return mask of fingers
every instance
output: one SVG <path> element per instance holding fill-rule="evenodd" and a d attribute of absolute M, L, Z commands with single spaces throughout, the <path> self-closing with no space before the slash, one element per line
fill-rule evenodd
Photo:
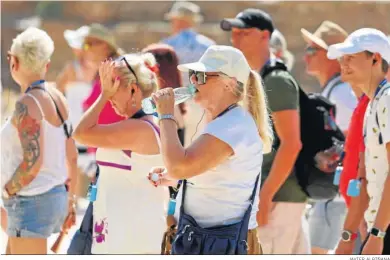
<path fill-rule="evenodd" d="M 153 167 L 152 169 L 151 167 L 150 173 L 164 173 L 166 172 L 166 168 L 164 167 Z"/>
<path fill-rule="evenodd" d="M 151 183 L 153 185 L 156 187 L 160 185 L 161 185 L 163 176 L 166 172 L 166 168 L 162 167 L 153 167 L 150 171 L 147 177 L 148 179 Z M 157 177 L 156 175 L 157 173 Z"/>

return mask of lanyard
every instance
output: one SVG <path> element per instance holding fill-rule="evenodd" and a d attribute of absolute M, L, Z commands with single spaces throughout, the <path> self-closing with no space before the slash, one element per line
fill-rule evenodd
<path fill-rule="evenodd" d="M 45 84 L 45 80 L 39 80 L 34 82 L 26 89 L 25 93 L 27 93 L 33 89 L 34 88 L 38 86 L 43 84 L 44 82 Z"/>
<path fill-rule="evenodd" d="M 173 215 L 175 211 L 176 203 L 176 198 L 183 181 L 181 180 L 179 180 L 177 186 L 175 187 L 169 187 L 170 198 L 168 206 L 168 215 Z M 237 107 L 238 106 L 235 102 L 234 104 L 232 104 L 227 108 L 226 109 L 216 116 L 216 118 L 220 117 L 229 111 Z"/>
<path fill-rule="evenodd" d="M 147 115 L 141 108 L 140 110 L 135 113 L 132 117 L 129 118 L 133 119 L 138 119 L 143 117 Z"/>
<path fill-rule="evenodd" d="M 229 111 L 237 107 L 238 106 L 235 102 L 234 104 L 232 104 L 227 108 L 215 117 L 215 119 L 220 117 Z"/>
<path fill-rule="evenodd" d="M 386 79 L 383 79 L 379 84 L 375 92 L 375 94 L 373 100 L 374 100 L 376 96 L 377 96 L 380 91 L 381 88 L 385 85 L 386 85 L 387 81 Z"/>

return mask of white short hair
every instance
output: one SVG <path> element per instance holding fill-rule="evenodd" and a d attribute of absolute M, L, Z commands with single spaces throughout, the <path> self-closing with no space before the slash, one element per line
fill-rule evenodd
<path fill-rule="evenodd" d="M 11 48 L 11 54 L 16 56 L 23 67 L 29 70 L 34 73 L 40 73 L 50 60 L 51 57 L 54 51 L 54 43 L 50 36 L 44 31 L 34 27 L 30 27 L 18 35 L 13 41 Z"/>

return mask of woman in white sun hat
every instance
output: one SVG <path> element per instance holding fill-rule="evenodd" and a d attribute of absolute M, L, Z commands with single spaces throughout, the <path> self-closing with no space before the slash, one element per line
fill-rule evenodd
<path fill-rule="evenodd" d="M 56 80 L 57 87 L 62 93 L 66 94 L 69 83 L 76 82 L 81 82 L 90 85 L 97 72 L 97 68 L 88 63 L 85 58 L 83 54 L 83 43 L 85 38 L 88 34 L 89 30 L 89 26 L 83 26 L 75 30 L 64 30 L 64 37 L 69 46 L 72 50 L 74 56 L 73 60 L 67 63 L 59 75 Z"/>
<path fill-rule="evenodd" d="M 270 124 L 266 98 L 260 78 L 257 72 L 251 70 L 246 59 L 240 50 L 229 46 L 220 46 L 216 45 L 208 48 L 198 62 L 178 66 L 179 70 L 189 72 L 189 79 L 196 88 L 194 101 L 207 111 L 208 122 L 201 135 L 187 148 L 182 147 L 176 133 L 177 129 L 177 124 L 174 116 L 174 97 L 172 89 L 163 89 L 152 95 L 157 107 L 161 132 L 162 152 L 166 168 L 154 168 L 150 176 L 154 173 L 160 173 L 162 178 L 154 183 L 162 185 L 174 185 L 174 181 L 186 179 L 177 197 L 177 204 L 175 212 L 175 217 L 179 224 L 176 238 L 172 245 L 172 254 L 240 254 L 240 243 L 245 242 L 249 247 L 249 254 L 260 254 L 260 247 L 256 231 L 256 214 L 258 210 L 259 196 L 259 183 L 258 179 L 261 173 L 261 166 L 264 152 L 270 150 L 272 142 L 272 130 Z M 183 252 L 180 245 L 190 243 L 189 247 L 193 248 L 191 242 L 198 237 L 195 230 L 185 225 L 184 214 L 189 215 L 196 221 L 200 228 L 211 228 L 242 223 L 241 230 L 245 232 L 245 238 L 240 240 L 233 246 L 222 245 L 216 246 L 218 242 L 208 246 L 202 243 L 198 251 L 189 251 L 185 247 Z M 251 193 L 254 197 L 252 210 L 248 207 L 251 203 Z M 181 203 L 183 197 L 184 204 Z"/>

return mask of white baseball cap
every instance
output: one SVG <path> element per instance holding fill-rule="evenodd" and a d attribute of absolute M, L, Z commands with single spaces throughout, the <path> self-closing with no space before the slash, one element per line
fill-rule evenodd
<path fill-rule="evenodd" d="M 388 37 L 382 32 L 376 29 L 370 28 L 363 28 L 355 31 L 347 37 L 347 39 L 342 43 L 340 43 L 329 46 L 327 56 L 330 59 L 336 59 L 344 55 L 353 54 L 365 51 L 368 51 L 374 53 L 379 53 L 383 59 L 390 63 L 390 41 Z"/>
<path fill-rule="evenodd" d="M 76 49 L 82 49 L 82 46 L 84 42 L 84 38 L 88 35 L 89 31 L 89 26 L 83 26 L 75 30 L 65 30 L 64 33 L 64 37 L 70 47 Z"/>
<path fill-rule="evenodd" d="M 178 68 L 181 71 L 185 72 L 191 70 L 202 72 L 220 72 L 235 78 L 245 86 L 247 83 L 251 69 L 243 53 L 239 50 L 235 48 L 230 46 L 216 45 L 211 45 L 205 52 L 198 62 L 179 65 Z"/>

